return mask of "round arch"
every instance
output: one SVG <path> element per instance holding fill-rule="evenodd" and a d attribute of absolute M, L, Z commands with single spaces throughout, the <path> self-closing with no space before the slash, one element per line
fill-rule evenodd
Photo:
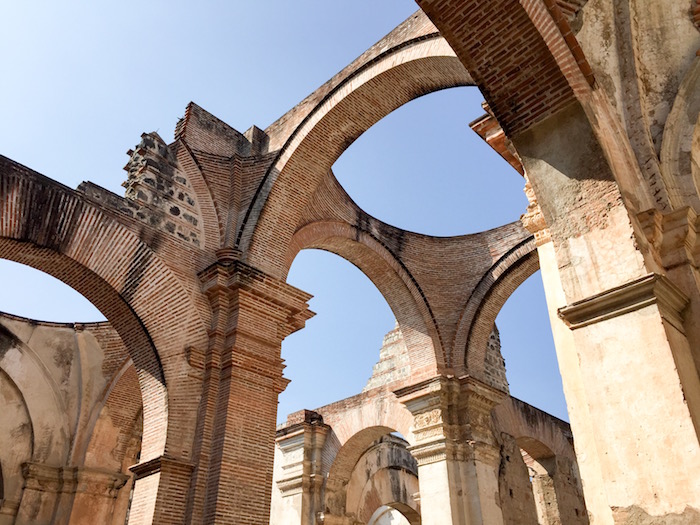
<path fill-rule="evenodd" d="M 483 276 L 470 297 L 460 319 L 455 339 L 456 363 L 465 363 L 468 374 L 481 379 L 484 375 L 487 344 L 497 316 L 506 301 L 519 286 L 539 269 L 539 260 L 534 237 L 528 237 L 500 258 Z"/>
<path fill-rule="evenodd" d="M 127 229 L 90 204 L 77 192 L 69 189 L 3 157 L 0 161 L 0 258 L 28 265 L 60 280 L 83 295 L 105 315 L 124 343 L 136 367 L 143 398 L 149 400 L 144 405 L 144 431 L 141 461 L 147 461 L 163 454 L 167 446 L 175 457 L 191 446 L 191 436 L 186 433 L 167 433 L 171 412 L 189 419 L 196 417 L 196 405 L 186 391 L 169 393 L 165 385 L 193 381 L 187 375 L 185 352 L 181 337 L 199 334 L 205 345 L 207 338 L 204 326 L 182 285 L 148 245 L 133 232 Z M 168 311 L 171 315 L 163 316 L 162 311 Z"/>
<path fill-rule="evenodd" d="M 242 224 L 236 244 L 239 249 L 248 255 L 248 262 L 275 276 L 282 276 L 285 271 L 285 250 L 298 226 L 301 215 L 319 183 L 340 155 L 366 130 L 393 110 L 414 99 L 434 91 L 457 86 L 473 85 L 473 80 L 447 43 L 437 33 L 406 42 L 387 51 L 352 72 L 322 99 L 291 134 L 266 173 Z"/>
<path fill-rule="evenodd" d="M 417 282 L 406 268 L 381 242 L 370 234 L 346 223 L 333 221 L 320 221 L 306 225 L 295 233 L 288 248 L 285 260 L 288 268 L 301 250 L 311 248 L 320 249 L 336 254 L 354 265 L 368 277 L 384 297 L 392 310 L 398 322 L 407 345 L 412 373 L 415 378 L 422 371 L 429 373 L 434 372 L 444 365 L 436 322 L 428 304 Z"/>
<path fill-rule="evenodd" d="M 373 444 L 385 436 L 394 432 L 401 431 L 389 426 L 379 424 L 361 428 L 349 437 L 341 435 L 337 436 L 341 444 L 335 455 L 327 476 L 324 507 L 334 515 L 341 516 L 345 514 L 348 501 L 348 489 L 353 473 L 361 458 L 366 454 Z M 375 465 L 375 475 L 386 476 L 387 465 Z M 403 469 L 417 477 L 417 465 L 408 466 Z M 362 498 L 362 494 L 355 494 L 355 507 Z M 387 503 L 394 502 L 390 494 L 385 494 Z M 376 508 L 372 508 L 365 518 L 369 518 Z M 410 501 L 395 501 L 409 506 Z M 388 486 L 392 487 L 391 482 L 387 477 Z M 404 429 L 405 432 L 410 433 L 410 429 Z M 354 419 L 347 416 L 345 419 Z"/>
<path fill-rule="evenodd" d="M 367 523 L 367 525 L 382 525 L 386 523 L 395 523 L 396 512 L 401 515 L 399 519 L 404 519 L 403 523 L 399 523 L 396 525 L 402 525 L 405 523 L 412 525 L 418 525 L 421 523 L 419 514 L 413 508 L 397 503 L 389 505 L 383 505 L 378 507 Z"/>

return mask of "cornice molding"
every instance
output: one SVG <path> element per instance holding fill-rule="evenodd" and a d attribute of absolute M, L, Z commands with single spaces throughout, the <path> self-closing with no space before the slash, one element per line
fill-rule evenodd
<path fill-rule="evenodd" d="M 682 313 L 689 300 L 681 290 L 663 275 L 653 273 L 558 309 L 558 316 L 573 330 L 626 314 L 654 304 L 658 306 L 662 317 L 680 331 L 684 333 Z"/>

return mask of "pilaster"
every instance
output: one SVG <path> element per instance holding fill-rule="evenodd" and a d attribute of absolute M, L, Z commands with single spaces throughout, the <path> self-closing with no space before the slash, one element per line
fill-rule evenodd
<path fill-rule="evenodd" d="M 687 296 L 664 275 L 649 274 L 559 308 L 558 315 L 570 329 L 570 344 L 577 355 L 577 360 L 561 364 L 563 377 L 576 373 L 582 382 L 580 395 L 568 401 L 572 415 L 579 412 L 591 414 L 589 427 L 574 426 L 587 505 L 601 523 L 621 523 L 628 509 L 659 516 L 683 512 L 687 506 L 695 507 L 700 499 L 700 483 L 696 474 L 700 468 L 698 413 L 700 394 L 695 367 L 684 330 Z M 603 489 L 589 495 L 588 486 L 596 486 L 596 477 Z M 608 510 L 600 505 L 604 500 Z"/>
<path fill-rule="evenodd" d="M 135 465 L 130 468 L 134 475 L 134 493 L 129 512 L 128 525 L 172 524 L 183 523 L 185 519 L 186 495 L 190 486 L 194 464 L 166 456 L 159 456 L 148 461 Z"/>
<path fill-rule="evenodd" d="M 283 362 L 280 355 L 282 339 L 304 326 L 306 320 L 312 316 L 307 304 L 311 296 L 283 282 L 273 278 L 237 260 L 235 251 L 220 250 L 218 261 L 199 274 L 203 291 L 209 299 L 213 313 L 209 344 L 204 362 L 204 390 L 198 424 L 197 467 L 189 513 L 193 522 L 251 524 L 265 523 L 269 520 L 277 404 L 277 398 L 289 382 L 283 377 Z"/>
<path fill-rule="evenodd" d="M 323 512 L 322 490 L 323 480 L 321 452 L 331 427 L 323 423 L 323 418 L 315 412 L 306 410 L 304 421 L 278 431 L 276 440 L 283 457 L 282 474 L 277 482 L 283 498 L 292 498 L 293 506 L 299 509 L 301 517 L 301 525 L 316 525 L 318 514 Z"/>

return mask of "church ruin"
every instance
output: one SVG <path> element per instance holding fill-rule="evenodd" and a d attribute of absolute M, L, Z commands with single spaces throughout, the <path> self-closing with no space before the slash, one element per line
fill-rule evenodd
<path fill-rule="evenodd" d="M 243 134 L 191 102 L 168 145 L 157 133 L 145 133 L 129 157 L 124 198 L 88 182 L 73 190 L 5 157 L 0 157 L 0 257 L 45 271 L 81 293 L 105 315 L 107 323 L 43 323 L 2 314 L 0 324 L 0 524 L 288 524 L 446 525 L 575 524 L 700 524 L 700 119 L 700 4 L 695 0 L 501 0 L 416 0 L 421 9 L 265 130 L 253 126 Z M 349 199 L 333 176 L 331 165 L 358 136 L 393 110 L 422 95 L 447 87 L 477 85 L 485 97 L 485 115 L 471 127 L 523 176 L 530 207 L 520 221 L 474 235 L 439 238 L 403 231 L 369 216 Z M 281 341 L 310 319 L 309 294 L 285 283 L 294 256 L 308 247 L 332 251 L 362 269 L 386 299 L 397 319 L 367 389 L 353 398 L 293 414 L 277 429 L 277 397 L 287 384 L 280 355 Z M 493 322 L 509 295 L 538 268 L 542 273 L 571 426 L 509 396 Z"/>

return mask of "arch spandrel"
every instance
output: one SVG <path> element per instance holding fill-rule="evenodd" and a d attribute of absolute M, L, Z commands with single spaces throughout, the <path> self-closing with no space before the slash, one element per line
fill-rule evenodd
<path fill-rule="evenodd" d="M 460 318 L 455 337 L 455 363 L 464 363 L 469 374 L 477 378 L 483 377 L 488 339 L 500 310 L 512 293 L 529 277 L 539 269 L 539 259 L 534 237 L 528 236 L 509 250 L 484 273 L 472 292 Z"/>
<path fill-rule="evenodd" d="M 472 85 L 472 79 L 443 39 L 437 35 L 415 40 L 387 51 L 349 75 L 312 109 L 297 128 L 292 132 L 263 179 L 239 231 L 237 246 L 247 256 L 247 262 L 278 278 L 284 273 L 286 248 L 299 225 L 301 216 L 316 189 L 333 164 L 352 142 L 379 120 L 402 105 L 425 94 L 450 87 Z"/>
<path fill-rule="evenodd" d="M 175 413 L 187 418 L 195 418 L 196 406 L 190 396 L 177 392 L 168 396 L 166 384 L 172 382 L 192 382 L 185 356 L 185 337 L 190 344 L 201 334 L 197 342 L 206 344 L 206 333 L 189 296 L 181 284 L 150 247 L 135 234 L 82 198 L 80 194 L 5 158 L 0 158 L 0 257 L 31 266 L 57 278 L 88 298 L 110 321 L 126 345 L 138 371 L 143 396 L 149 400 L 144 409 L 144 434 L 142 462 L 165 453 L 169 413 L 177 406 Z M 182 432 L 168 437 L 167 448 L 174 455 L 190 448 L 192 436 Z M 160 315 L 168 310 L 169 316 Z"/>
<path fill-rule="evenodd" d="M 484 278 L 500 260 L 533 238 L 519 221 L 479 233 L 452 237 L 437 237 L 409 232 L 387 224 L 363 212 L 344 191 L 330 171 L 319 185 L 300 219 L 302 226 L 295 232 L 285 257 L 285 276 L 298 252 L 306 248 L 323 249 L 339 255 L 359 268 L 377 287 L 389 304 L 405 336 L 411 357 L 413 379 L 417 381 L 431 377 L 435 372 L 456 373 L 464 369 L 464 337 L 458 335 L 468 301 L 474 301 L 475 287 L 484 285 Z M 484 348 L 493 325 L 492 321 L 485 335 Z"/>

